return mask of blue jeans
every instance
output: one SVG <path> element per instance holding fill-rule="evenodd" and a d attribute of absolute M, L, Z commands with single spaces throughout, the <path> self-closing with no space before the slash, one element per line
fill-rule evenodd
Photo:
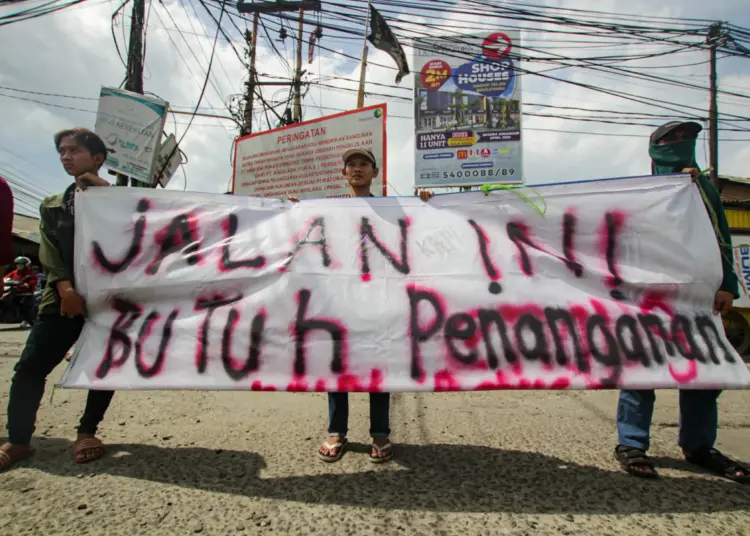
<path fill-rule="evenodd" d="M 389 420 L 390 393 L 369 393 L 370 411 L 370 435 L 374 438 L 386 438 L 390 435 Z M 330 436 L 335 436 L 346 437 L 348 432 L 349 400 L 348 393 L 345 392 L 341 393 L 328 393 L 329 413 L 329 425 L 328 432 Z"/>
<path fill-rule="evenodd" d="M 681 390 L 679 394 L 679 446 L 686 452 L 690 453 L 702 448 L 713 448 L 717 437 L 718 423 L 718 398 L 722 391 L 715 390 Z M 656 393 L 652 390 L 622 390 L 620 394 L 617 412 L 618 444 L 624 446 L 648 451 L 650 444 L 649 434 Z"/>

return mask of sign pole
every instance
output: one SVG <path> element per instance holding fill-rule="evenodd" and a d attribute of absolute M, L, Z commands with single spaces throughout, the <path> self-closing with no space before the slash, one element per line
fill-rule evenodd
<path fill-rule="evenodd" d="M 299 14 L 299 21 L 297 47 L 296 65 L 296 69 L 294 85 L 295 94 L 294 99 L 294 123 L 302 122 L 301 91 L 302 61 L 302 50 L 304 21 L 304 9 L 300 7 Z"/>
<path fill-rule="evenodd" d="M 365 88 L 366 72 L 368 52 L 368 46 L 367 41 L 370 19 L 370 8 L 371 2 L 368 0 L 368 4 L 366 18 L 363 42 L 362 58 L 361 60 L 359 85 L 357 103 L 357 108 L 361 108 L 364 107 Z"/>
<path fill-rule="evenodd" d="M 145 0 L 134 0 L 131 19 L 131 28 L 126 73 L 125 89 L 137 93 L 143 94 L 143 39 L 145 8 Z M 149 187 L 149 185 L 128 177 L 121 173 L 116 173 L 116 184 L 119 186 L 128 186 L 129 181 L 131 186 L 145 187 Z"/>

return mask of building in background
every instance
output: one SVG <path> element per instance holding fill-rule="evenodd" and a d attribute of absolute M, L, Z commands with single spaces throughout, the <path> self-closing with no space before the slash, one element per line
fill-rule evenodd
<path fill-rule="evenodd" d="M 734 302 L 734 307 L 724 319 L 724 323 L 728 338 L 735 348 L 747 361 L 750 356 L 750 178 L 743 178 L 727 176 L 719 176 L 722 200 L 732 236 L 733 253 L 735 269 L 740 281 L 740 298 Z"/>

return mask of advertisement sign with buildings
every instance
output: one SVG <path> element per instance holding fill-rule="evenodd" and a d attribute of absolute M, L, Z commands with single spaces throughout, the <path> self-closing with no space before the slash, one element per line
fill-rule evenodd
<path fill-rule="evenodd" d="M 386 116 L 387 106 L 382 104 L 319 118 L 285 127 L 250 135 L 236 140 L 233 185 L 233 194 L 261 197 L 275 197 L 294 196 L 300 198 L 344 197 L 349 195 L 349 186 L 342 173 L 343 166 L 342 155 L 348 149 L 361 147 L 373 151 L 380 174 L 373 180 L 371 190 L 374 195 L 386 195 Z"/>
<path fill-rule="evenodd" d="M 440 38 L 422 38 L 414 40 L 415 105 L 415 186 L 423 187 L 463 186 L 496 183 L 522 183 L 521 100 L 521 79 L 516 70 L 512 47 L 520 42 L 519 31 L 508 31 Z"/>
<path fill-rule="evenodd" d="M 106 143 L 108 154 L 104 166 L 145 183 L 151 183 L 156 154 L 159 147 L 168 108 L 167 102 L 155 97 L 118 89 L 103 87 L 101 91 L 94 132 Z"/>

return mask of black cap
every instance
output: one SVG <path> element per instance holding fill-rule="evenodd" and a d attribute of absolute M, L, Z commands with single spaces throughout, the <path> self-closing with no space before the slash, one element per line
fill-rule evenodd
<path fill-rule="evenodd" d="M 677 121 L 670 121 L 657 128 L 650 136 L 650 141 L 654 144 L 671 132 L 677 129 L 682 129 L 684 130 L 693 137 L 697 137 L 699 133 L 703 130 L 703 126 L 696 122 L 689 121 L 685 122 Z"/>

